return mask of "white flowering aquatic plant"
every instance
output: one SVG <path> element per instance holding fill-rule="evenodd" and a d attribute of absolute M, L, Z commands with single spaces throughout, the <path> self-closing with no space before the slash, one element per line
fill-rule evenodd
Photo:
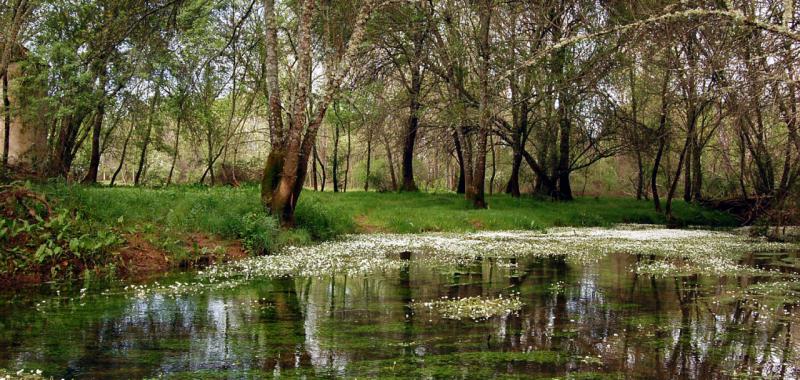
<path fill-rule="evenodd" d="M 545 232 L 525 231 L 504 231 L 465 233 L 392 234 L 349 235 L 342 239 L 310 246 L 288 247 L 270 256 L 255 257 L 236 262 L 213 266 L 198 274 L 196 282 L 165 285 L 132 286 L 129 290 L 139 294 L 156 292 L 174 295 L 202 290 L 230 288 L 254 279 L 293 276 L 318 277 L 337 274 L 360 275 L 396 270 L 407 266 L 410 262 L 400 252 L 412 252 L 411 261 L 428 266 L 451 266 L 472 264 L 475 259 L 490 257 L 505 260 L 516 258 L 561 256 L 572 262 L 582 264 L 595 262 L 609 253 L 622 253 L 637 254 L 646 259 L 638 262 L 631 270 L 640 274 L 669 275 L 704 274 L 723 275 L 746 274 L 772 274 L 767 270 L 738 264 L 744 253 L 798 250 L 797 244 L 769 242 L 727 232 L 700 230 L 680 230 L 632 225 L 626 225 L 615 228 L 554 228 Z"/>
<path fill-rule="evenodd" d="M 415 311 L 427 310 L 447 319 L 460 320 L 464 319 L 483 320 L 495 317 L 503 317 L 517 313 L 522 309 L 523 303 L 519 298 L 519 294 L 513 294 L 506 298 L 501 294 L 496 297 L 485 297 L 479 296 L 449 299 L 447 296 L 435 301 L 421 302 L 414 302 L 412 305 Z"/>
<path fill-rule="evenodd" d="M 41 374 L 43 374 L 42 370 L 37 369 L 31 370 L 21 369 L 17 371 L 11 371 L 0 369 L 0 380 L 42 380 L 46 378 Z"/>

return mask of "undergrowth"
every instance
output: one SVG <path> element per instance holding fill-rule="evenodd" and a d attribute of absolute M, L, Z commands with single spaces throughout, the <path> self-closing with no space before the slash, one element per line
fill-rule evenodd
<path fill-rule="evenodd" d="M 80 276 L 84 271 L 113 271 L 116 250 L 124 243 L 124 239 L 110 227 L 87 218 L 82 213 L 58 207 L 53 209 L 46 198 L 24 186 L 0 186 L 0 208 L 2 216 L 0 220 L 0 280 L 6 280 L 16 276 L 32 276 L 38 280 L 67 278 Z"/>

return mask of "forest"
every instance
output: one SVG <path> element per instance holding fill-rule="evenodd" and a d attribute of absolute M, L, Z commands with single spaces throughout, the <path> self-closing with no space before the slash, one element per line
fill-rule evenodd
<path fill-rule="evenodd" d="M 0 374 L 0 379 L 75 378 L 162 377 L 259 378 L 277 368 L 292 377 L 494 377 L 507 375 L 702 378 L 735 374 L 785 378 L 800 376 L 795 308 L 800 301 L 800 43 L 800 4 L 795 0 L 93 0 L 0 0 L 0 77 L 2 81 L 0 199 L 0 306 Z M 236 289 L 224 307 L 239 307 L 239 326 L 223 334 L 281 335 L 270 350 L 245 337 L 226 344 L 215 335 L 187 338 L 189 327 L 169 327 L 173 348 L 155 332 L 143 333 L 122 303 L 166 297 L 193 305 L 193 313 L 216 313 L 211 299 Z M 613 310 L 614 321 L 605 321 L 604 342 L 624 333 L 626 343 L 613 342 L 598 350 L 574 332 L 598 329 L 599 310 L 570 310 L 570 300 Z M 58 315 L 59 327 L 15 335 L 16 315 L 38 321 L 38 312 Z M 644 332 L 630 328 L 633 318 L 655 328 L 668 319 L 676 329 L 657 333 L 659 354 L 645 354 Z M 95 363 L 91 347 L 143 340 L 151 343 Z M 181 345 L 197 341 L 257 350 L 222 357 Z M 457 329 L 491 336 L 487 347 L 459 346 Z M 726 340 L 702 335 L 715 316 L 727 315 Z M 781 315 L 762 326 L 747 318 L 756 303 Z M 65 333 L 86 346 L 68 355 L 52 347 Z M 200 317 L 150 305 L 151 317 L 183 319 Z M 78 302 L 96 290 L 89 307 L 95 312 L 70 321 Z M 371 301 L 393 311 L 381 316 L 367 305 L 360 321 L 355 303 Z M 584 293 L 587 285 L 602 287 L 616 281 L 603 300 Z M 710 297 L 715 303 L 713 315 L 689 313 Z M 499 322 L 515 325 L 514 339 L 493 330 Z M 365 334 L 378 334 L 381 349 L 366 350 Z M 35 297 L 12 294 L 19 286 L 42 288 Z M 556 316 L 555 329 L 541 325 L 543 309 Z M 108 323 L 126 332 L 112 338 L 99 327 Z M 192 355 L 191 365 L 175 364 L 175 351 Z M 99 329 L 93 338 L 72 336 L 88 326 Z M 700 350 L 710 342 L 721 345 L 718 355 Z M 304 346 L 294 363 L 287 359 L 292 347 Z M 720 294 L 730 285 L 743 291 L 732 296 Z M 152 344 L 159 358 L 140 357 Z M 208 329 L 219 321 L 201 320 L 196 327 Z M 450 335 L 428 330 L 448 325 Z M 289 337 L 278 321 L 291 321 Z M 441 340 L 460 348 L 451 349 L 432 343 Z M 768 343 L 780 334 L 783 347 Z M 367 330 L 380 323 L 390 330 Z"/>

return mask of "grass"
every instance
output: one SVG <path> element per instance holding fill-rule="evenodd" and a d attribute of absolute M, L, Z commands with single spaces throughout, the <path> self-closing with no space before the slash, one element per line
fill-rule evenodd
<path fill-rule="evenodd" d="M 212 234 L 227 239 L 240 239 L 249 248 L 257 253 L 264 253 L 276 245 L 287 243 L 304 244 L 312 241 L 327 240 L 356 230 L 350 220 L 315 200 L 310 198 L 301 202 L 296 212 L 298 228 L 292 231 L 279 231 L 276 221 L 267 216 L 260 205 L 258 187 L 249 186 L 237 188 L 223 187 L 177 186 L 161 189 L 125 187 L 97 187 L 69 186 L 61 184 L 50 184 L 37 188 L 64 207 L 79 210 L 89 218 L 100 223 L 125 226 L 132 231 L 157 232 L 162 234 L 199 232 Z"/>
<path fill-rule="evenodd" d="M 464 232 L 480 230 L 534 230 L 562 226 L 609 226 L 621 223 L 666 224 L 665 216 L 654 211 L 652 202 L 626 198 L 579 198 L 571 202 L 558 202 L 530 197 L 514 198 L 504 194 L 488 196 L 488 210 L 474 210 L 461 195 L 450 193 L 376 193 L 372 192 L 322 193 L 309 191 L 304 193 L 300 205 L 309 200 L 332 207 L 356 222 L 360 232 L 375 232 L 414 233 L 431 231 L 450 232 Z M 736 226 L 736 221 L 730 214 L 706 209 L 680 201 L 674 201 L 674 215 L 679 226 L 696 225 L 720 227 Z"/>
<path fill-rule="evenodd" d="M 666 222 L 664 215 L 655 212 L 651 202 L 624 198 L 579 198 L 572 202 L 557 202 L 529 197 L 515 198 L 505 195 L 488 196 L 489 209 L 474 210 L 462 195 L 451 193 L 394 193 L 356 192 L 340 193 L 304 191 L 297 210 L 298 230 L 287 234 L 284 238 L 306 240 L 328 240 L 344 233 L 359 232 L 381 232 L 412 233 L 434 231 L 459 232 L 482 230 L 534 230 L 557 226 L 607 226 L 622 223 L 662 224 Z M 48 195 L 60 199 L 66 206 L 79 209 L 90 217 L 104 223 L 115 223 L 148 225 L 185 232 L 207 232 L 226 238 L 240 238 L 252 221 L 247 215 L 262 213 L 259 201 L 258 187 L 246 186 L 238 188 L 181 186 L 159 189 L 118 187 L 114 188 L 49 185 L 43 189 Z M 736 220 L 728 214 L 707 209 L 677 200 L 674 205 L 674 214 L 679 225 L 736 226 Z"/>

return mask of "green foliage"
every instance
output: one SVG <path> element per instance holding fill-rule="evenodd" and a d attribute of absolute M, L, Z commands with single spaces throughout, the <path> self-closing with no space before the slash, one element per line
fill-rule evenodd
<path fill-rule="evenodd" d="M 124 241 L 119 235 L 108 227 L 100 226 L 82 218 L 79 213 L 73 217 L 66 209 L 60 209 L 47 219 L 37 217 L 32 223 L 24 219 L 4 218 L 0 219 L 0 277 L 10 277 L 16 275 L 40 274 L 50 278 L 69 277 L 82 270 L 103 266 L 113 261 L 115 256 L 115 251 Z"/>
<path fill-rule="evenodd" d="M 279 231 L 278 224 L 276 219 L 262 212 L 258 213 L 253 212 L 245 215 L 242 219 L 241 229 L 239 235 L 245 248 L 251 253 L 259 255 L 269 253 Z"/>
<path fill-rule="evenodd" d="M 303 244 L 313 240 L 323 240 L 354 231 L 354 225 L 349 216 L 322 204 L 312 197 L 305 197 L 311 192 L 304 192 L 297 209 L 296 215 L 298 227 L 305 232 L 280 231 L 274 218 L 264 213 L 259 202 L 259 190 L 257 186 L 228 187 L 176 186 L 162 189 L 123 187 L 117 188 L 72 186 L 55 183 L 41 189 L 59 200 L 68 208 L 81 210 L 91 219 L 99 223 L 112 224 L 122 221 L 131 232 L 140 231 L 169 235 L 198 232 L 212 234 L 227 239 L 241 239 L 245 247 L 253 254 L 264 254 L 286 243 Z"/>

